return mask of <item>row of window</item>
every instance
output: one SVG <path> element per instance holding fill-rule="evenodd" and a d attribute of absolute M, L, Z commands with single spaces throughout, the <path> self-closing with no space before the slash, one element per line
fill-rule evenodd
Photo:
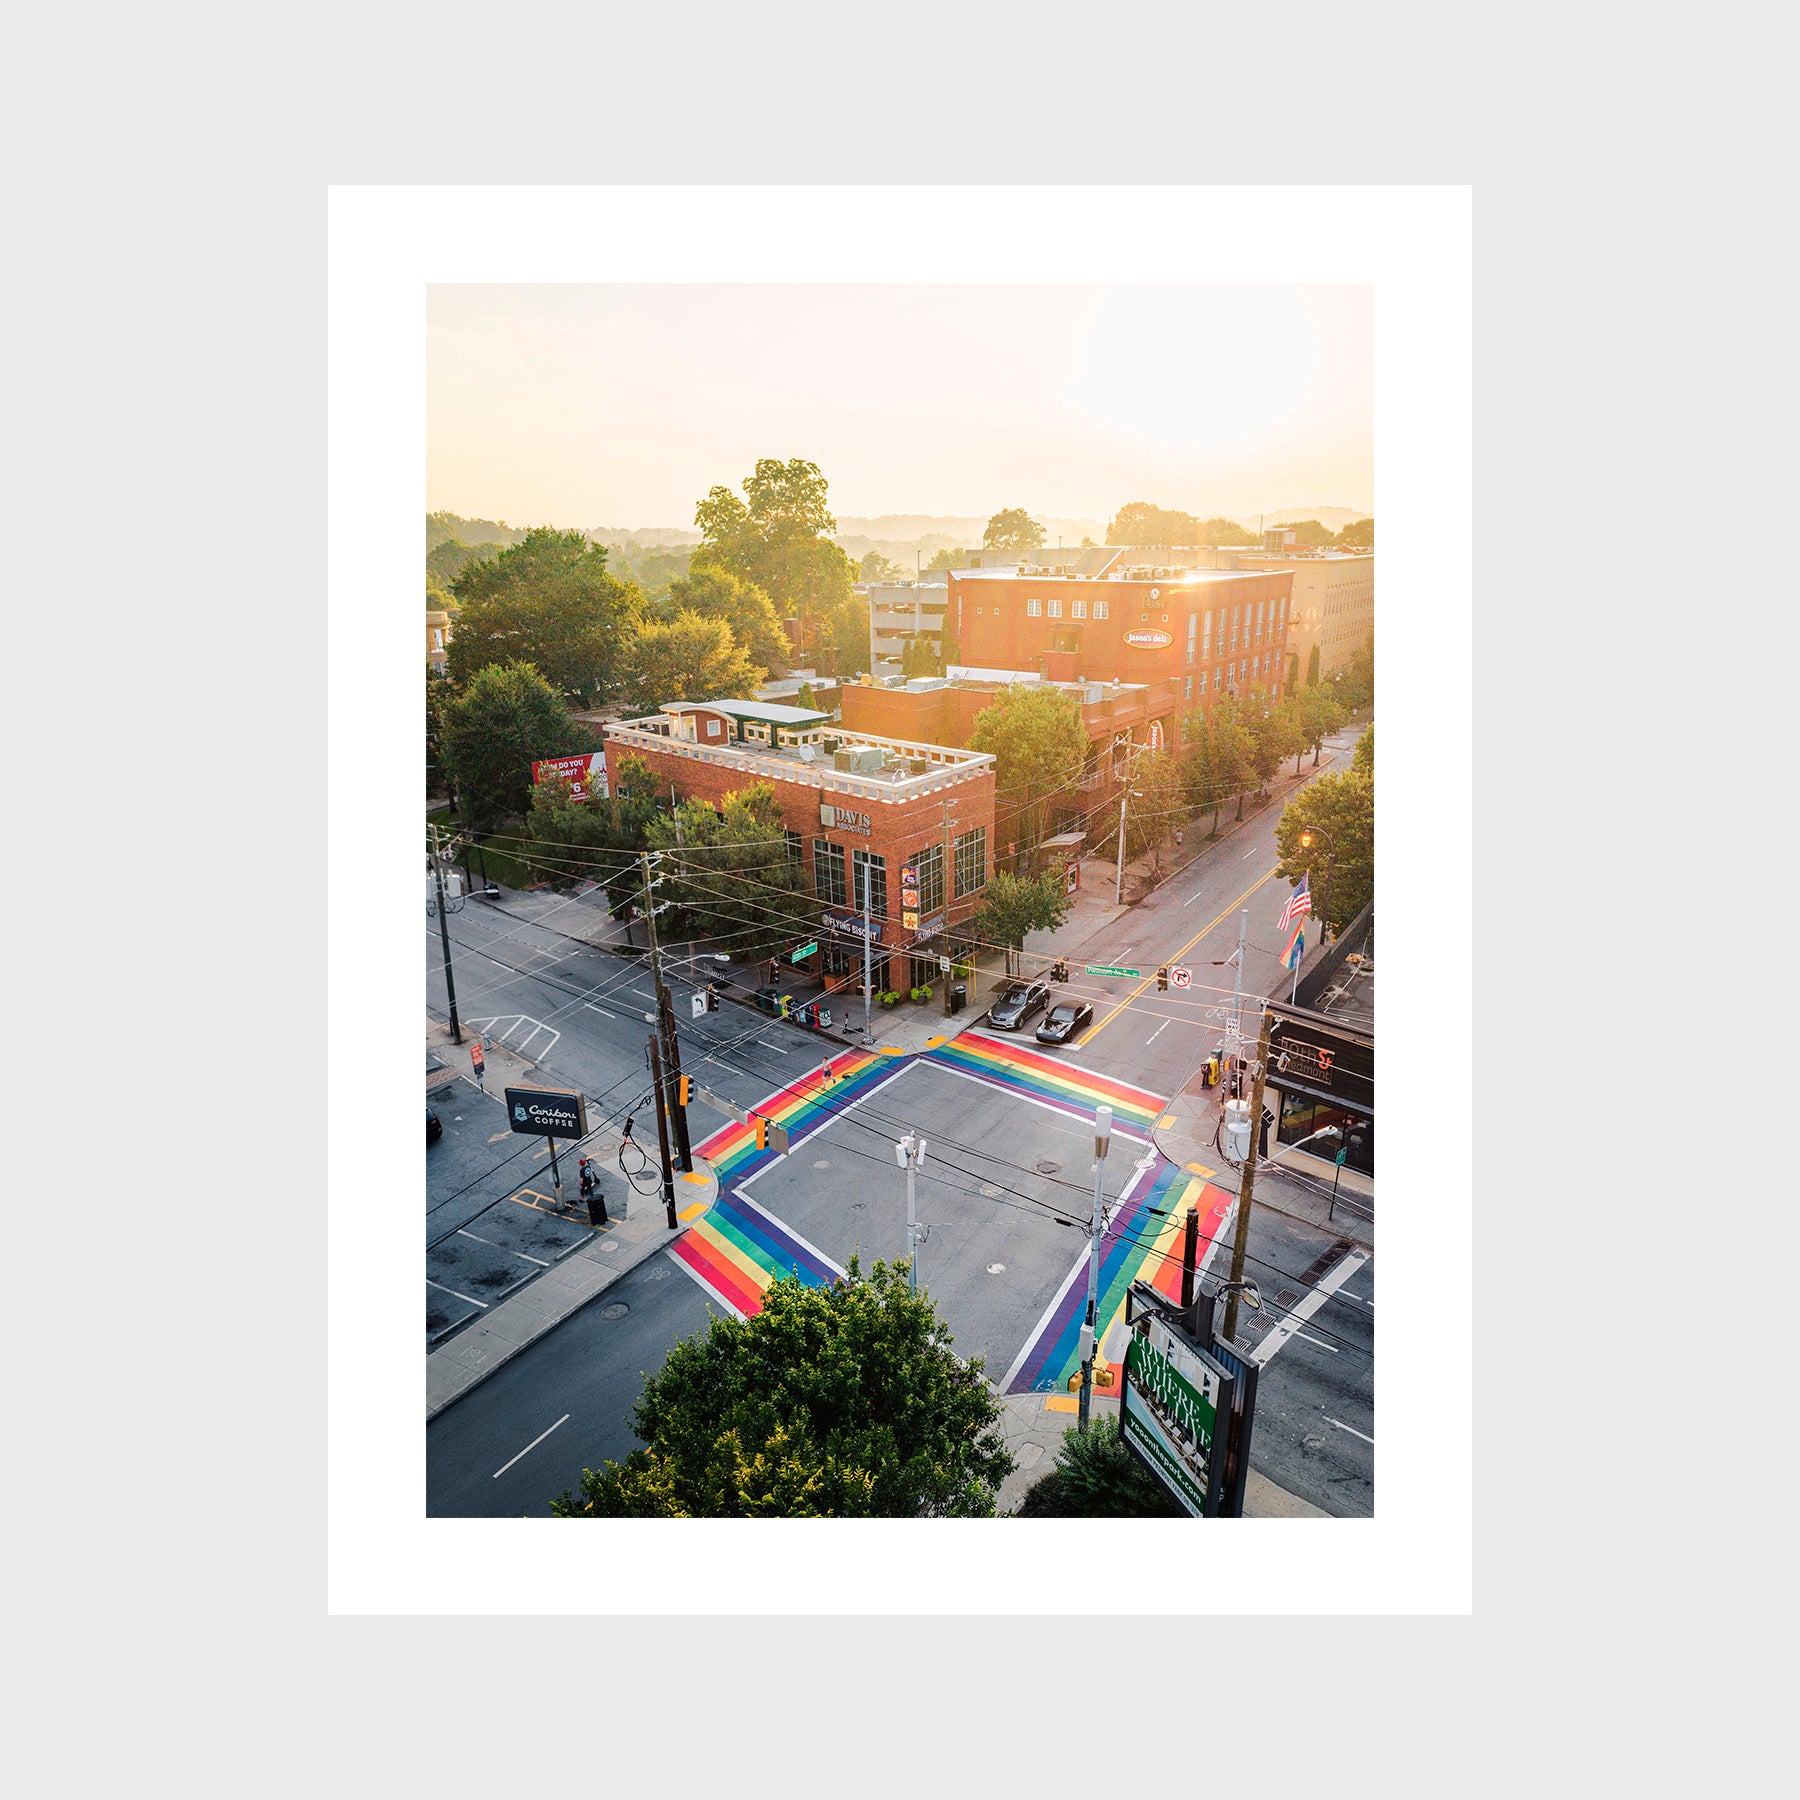
<path fill-rule="evenodd" d="M 1083 598 L 1070 601 L 1069 616 L 1074 619 L 1086 619 L 1089 615 L 1089 602 Z M 1028 598 L 1026 605 L 1027 616 L 1033 617 L 1044 616 L 1045 602 L 1037 598 Z M 1059 619 L 1064 616 L 1064 601 L 1058 597 L 1048 600 L 1048 617 Z M 1109 601 L 1097 600 L 1092 603 L 1092 616 L 1096 619 L 1107 619 L 1110 613 Z M 997 606 L 994 613 L 999 614 L 1000 610 Z M 980 613 L 981 607 L 975 610 Z"/>
<path fill-rule="evenodd" d="M 823 838 L 813 838 L 813 869 L 816 896 L 826 904 L 862 913 L 867 889 L 867 907 L 871 917 L 888 917 L 887 859 L 858 848 L 851 851 L 847 867 L 844 847 Z M 955 894 L 959 898 L 979 890 L 986 884 L 986 827 L 978 827 L 954 839 Z M 913 858 L 919 880 L 919 910 L 924 916 L 943 908 L 943 845 L 934 844 Z M 786 832 L 790 860 L 801 860 L 801 834 Z"/>
<path fill-rule="evenodd" d="M 1265 678 L 1274 673 L 1275 652 L 1265 652 L 1256 657 L 1239 660 L 1236 666 L 1235 679 L 1237 683 Z M 1232 678 L 1233 672 L 1230 664 L 1221 664 L 1212 671 L 1212 692 L 1217 693 L 1221 691 L 1226 680 Z M 1184 698 L 1190 701 L 1196 697 L 1196 677 L 1190 674 L 1185 680 Z M 1205 673 L 1198 677 L 1199 691 L 1203 696 L 1207 690 Z"/>
<path fill-rule="evenodd" d="M 1279 632 L 1287 617 L 1287 597 L 1269 600 L 1247 603 L 1216 611 L 1221 653 L 1236 654 L 1241 627 L 1245 648 Z M 1187 660 L 1191 663 L 1210 659 L 1214 617 L 1214 611 L 1188 613 Z M 1064 600 L 1027 598 L 1027 617 L 1064 618 Z M 1089 602 L 1076 598 L 1069 603 L 1071 619 L 1087 619 Z M 1093 601 L 1093 618 L 1102 619 L 1109 617 L 1109 603 L 1103 600 Z M 1169 614 L 1160 615 L 1163 624 L 1168 622 Z M 979 617 L 984 609 L 978 605 L 974 610 Z M 995 606 L 994 613 L 999 616 L 1001 609 Z"/>

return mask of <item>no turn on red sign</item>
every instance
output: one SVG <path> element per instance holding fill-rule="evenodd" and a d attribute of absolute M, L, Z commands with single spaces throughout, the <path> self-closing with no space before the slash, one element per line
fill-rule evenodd
<path fill-rule="evenodd" d="M 1169 969 L 1169 979 L 1172 987 L 1185 989 L 1191 987 L 1192 977 L 1191 967 L 1179 965 L 1171 965 Z"/>

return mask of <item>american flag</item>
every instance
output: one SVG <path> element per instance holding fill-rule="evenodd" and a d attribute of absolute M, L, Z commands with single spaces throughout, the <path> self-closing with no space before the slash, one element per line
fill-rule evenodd
<path fill-rule="evenodd" d="M 1292 924 L 1304 915 L 1310 915 L 1312 906 L 1307 875 L 1303 875 L 1297 887 L 1287 901 L 1278 922 L 1282 929 Z"/>

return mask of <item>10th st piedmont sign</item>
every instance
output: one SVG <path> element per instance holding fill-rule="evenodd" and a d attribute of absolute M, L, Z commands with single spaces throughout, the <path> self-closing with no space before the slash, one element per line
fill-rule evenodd
<path fill-rule="evenodd" d="M 579 1138 L 588 1133 L 584 1097 L 579 1091 L 550 1089 L 531 1086 L 510 1086 L 503 1089 L 510 1130 L 515 1133 L 553 1138 Z"/>

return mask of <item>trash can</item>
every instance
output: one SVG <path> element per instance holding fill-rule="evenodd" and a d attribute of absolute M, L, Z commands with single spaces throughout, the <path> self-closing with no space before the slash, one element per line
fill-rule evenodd
<path fill-rule="evenodd" d="M 958 982 L 953 985 L 951 993 L 951 1010 L 953 1014 L 961 1011 L 967 1003 L 967 988 L 966 983 Z"/>

